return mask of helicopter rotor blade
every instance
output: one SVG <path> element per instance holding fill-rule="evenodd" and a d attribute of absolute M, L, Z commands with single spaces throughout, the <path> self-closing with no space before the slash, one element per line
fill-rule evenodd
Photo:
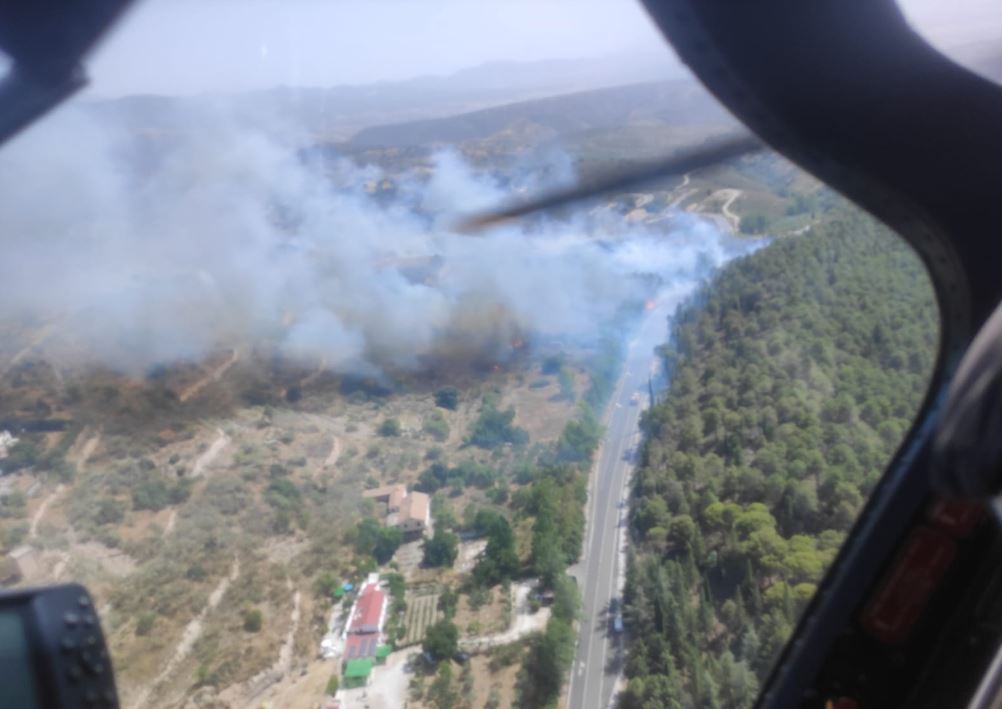
<path fill-rule="evenodd" d="M 519 202 L 507 207 L 465 218 L 456 225 L 456 230 L 463 233 L 476 233 L 488 227 L 535 213 L 547 211 L 614 192 L 623 192 L 654 181 L 708 167 L 727 160 L 756 152 L 765 148 L 764 144 L 756 137 L 746 132 L 715 140 L 707 144 L 681 151 L 667 159 L 652 163 L 626 174 L 582 184 L 566 189 L 557 190 L 536 199 Z"/>

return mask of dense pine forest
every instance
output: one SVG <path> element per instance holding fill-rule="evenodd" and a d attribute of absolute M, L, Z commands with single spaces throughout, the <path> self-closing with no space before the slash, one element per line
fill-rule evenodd
<path fill-rule="evenodd" d="M 865 217 L 841 206 L 803 236 L 785 237 L 723 269 L 677 317 L 671 342 L 662 352 L 672 381 L 668 392 L 642 421 L 647 440 L 634 483 L 631 523 L 633 542 L 624 601 L 629 634 L 623 707 L 748 707 L 805 605 L 917 411 L 937 352 L 937 315 L 929 282 L 918 260 L 897 237 Z"/>

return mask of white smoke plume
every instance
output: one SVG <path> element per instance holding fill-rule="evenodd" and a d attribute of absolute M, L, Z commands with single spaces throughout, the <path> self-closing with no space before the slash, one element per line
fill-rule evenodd
<path fill-rule="evenodd" d="M 194 360 L 233 343 L 265 344 L 302 363 L 324 362 L 338 373 L 374 374 L 391 369 L 417 369 L 436 356 L 497 357 L 514 335 L 588 338 L 626 302 L 644 298 L 650 288 L 636 274 L 653 274 L 676 286 L 694 283 L 731 254 L 723 236 L 696 220 L 671 235 L 621 229 L 620 238 L 597 240 L 585 220 L 505 227 L 478 238 L 449 232 L 454 216 L 502 202 L 511 190 L 485 175 L 477 175 L 454 153 L 439 155 L 429 176 L 394 177 L 398 195 L 390 204 L 371 193 L 385 175 L 344 161 L 322 162 L 220 117 L 168 136 L 141 136 L 75 109 L 63 110 L 0 150 L 0 321 L 53 322 L 63 336 L 103 364 L 135 373 L 152 365 Z M 548 179 L 569 180 L 569 160 L 562 156 L 547 163 Z M 527 170 L 523 183 L 534 187 L 541 171 Z"/>

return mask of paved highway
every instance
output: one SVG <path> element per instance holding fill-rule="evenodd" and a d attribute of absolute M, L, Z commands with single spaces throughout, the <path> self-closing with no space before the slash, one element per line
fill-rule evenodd
<path fill-rule="evenodd" d="M 567 706 L 571 709 L 605 709 L 610 703 L 623 661 L 622 635 L 613 631 L 613 615 L 609 611 L 611 600 L 620 598 L 627 537 L 627 483 L 632 467 L 633 452 L 640 440 L 638 425 L 641 412 L 649 402 L 648 377 L 658 365 L 653 349 L 667 339 L 667 317 L 677 303 L 659 302 L 645 317 L 626 354 L 626 364 L 605 416 L 606 436 L 593 471 L 588 506 L 588 525 L 583 558 L 575 570 L 582 593 L 583 609 L 574 664 L 571 669 Z"/>

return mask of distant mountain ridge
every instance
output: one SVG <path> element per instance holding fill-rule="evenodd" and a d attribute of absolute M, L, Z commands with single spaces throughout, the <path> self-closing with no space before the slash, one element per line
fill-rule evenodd
<path fill-rule="evenodd" d="M 126 121 L 130 127 L 152 131 L 169 130 L 222 110 L 238 121 L 291 130 L 305 129 L 315 136 L 343 141 L 367 126 L 447 116 L 520 101 L 631 83 L 668 79 L 680 73 L 667 54 L 657 55 L 492 63 L 466 69 L 447 76 L 425 76 L 403 81 L 315 88 L 282 87 L 236 94 L 211 94 L 191 96 L 134 95 L 111 99 L 79 101 L 78 107 L 103 117 Z"/>
<path fill-rule="evenodd" d="M 449 117 L 373 126 L 361 130 L 347 142 L 355 148 L 436 144 L 454 144 L 471 140 L 483 140 L 519 125 L 524 129 L 531 127 L 539 134 L 568 135 L 633 125 L 662 126 L 701 125 L 721 125 L 732 123 L 734 119 L 701 87 L 690 79 L 619 86 L 514 103 L 465 113 Z"/>

